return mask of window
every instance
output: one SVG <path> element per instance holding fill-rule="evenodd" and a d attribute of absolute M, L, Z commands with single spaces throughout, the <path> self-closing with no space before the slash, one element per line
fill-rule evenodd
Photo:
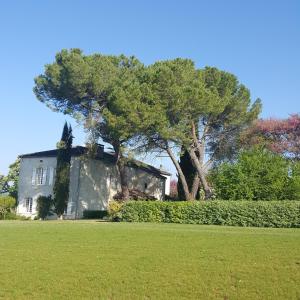
<path fill-rule="evenodd" d="M 146 183 L 144 183 L 144 190 L 146 191 L 148 187 L 148 184 Z"/>
<path fill-rule="evenodd" d="M 33 201 L 31 197 L 27 197 L 29 198 L 25 198 L 25 202 L 26 212 L 30 212 L 31 214 L 32 210 L 32 205 Z"/>
<path fill-rule="evenodd" d="M 46 183 L 47 172 L 47 168 L 39 167 L 33 169 L 32 180 L 32 185 L 45 185 Z"/>
<path fill-rule="evenodd" d="M 43 176 L 44 172 L 43 168 L 39 167 L 41 168 L 37 168 L 36 171 L 36 184 L 38 185 L 42 185 L 43 183 Z"/>

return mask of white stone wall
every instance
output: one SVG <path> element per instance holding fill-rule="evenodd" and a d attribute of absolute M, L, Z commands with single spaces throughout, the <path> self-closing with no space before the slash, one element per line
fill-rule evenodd
<path fill-rule="evenodd" d="M 82 218 L 84 210 L 107 210 L 109 201 L 121 189 L 120 184 L 120 180 L 116 166 L 103 160 L 88 159 L 84 157 L 72 157 L 71 161 L 69 202 L 65 216 L 66 219 Z M 53 194 L 54 177 L 51 185 L 50 174 L 50 168 L 56 169 L 56 157 L 41 157 L 39 158 L 22 158 L 20 168 L 19 191 L 19 204 L 17 210 L 19 214 L 32 217 L 36 216 L 36 201 L 39 195 L 47 196 Z M 138 189 L 149 194 L 163 201 L 165 193 L 165 180 L 141 169 L 130 167 L 127 171 L 130 189 Z M 33 170 L 39 167 L 46 169 L 46 179 L 44 185 L 32 185 L 32 178 Z M 31 197 L 33 200 L 32 211 L 31 213 L 26 210 L 26 206 L 25 199 Z"/>
<path fill-rule="evenodd" d="M 165 181 L 163 178 L 159 178 L 152 174 L 141 169 L 130 167 L 131 168 L 127 168 L 128 180 L 128 184 L 130 189 L 137 189 L 150 195 L 160 200 L 164 200 Z"/>
<path fill-rule="evenodd" d="M 54 179 L 51 183 L 50 174 L 50 168 L 53 168 L 53 171 L 56 167 L 56 157 L 41 157 L 39 158 L 22 158 L 20 164 L 20 172 L 18 188 L 18 202 L 17 213 L 25 216 L 32 217 L 36 216 L 36 202 L 37 198 L 41 195 L 45 196 L 52 195 L 53 191 Z M 33 174 L 33 169 L 39 168 L 43 168 L 46 175 L 45 182 L 42 184 L 33 184 L 32 180 Z M 26 198 L 32 198 L 33 200 L 31 213 L 26 210 Z"/>
<path fill-rule="evenodd" d="M 170 193 L 170 186 L 171 176 L 169 175 L 164 175 L 162 176 L 166 178 L 165 183 L 165 195 L 168 195 L 169 197 Z"/>

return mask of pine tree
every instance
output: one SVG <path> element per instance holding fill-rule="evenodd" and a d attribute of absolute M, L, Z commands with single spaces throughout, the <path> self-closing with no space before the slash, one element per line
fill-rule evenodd
<path fill-rule="evenodd" d="M 53 191 L 54 197 L 53 201 L 54 203 L 54 209 L 57 215 L 60 217 L 64 214 L 64 212 L 67 207 L 69 195 L 70 170 L 71 156 L 72 144 L 73 138 L 71 124 L 69 127 L 66 121 L 63 130 L 61 139 L 57 146 L 58 151 L 57 156 L 57 160 L 56 177 Z"/>

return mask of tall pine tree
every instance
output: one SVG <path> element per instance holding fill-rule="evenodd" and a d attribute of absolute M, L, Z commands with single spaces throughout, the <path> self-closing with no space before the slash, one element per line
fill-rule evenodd
<path fill-rule="evenodd" d="M 53 193 L 54 195 L 54 209 L 59 218 L 64 214 L 67 207 L 69 195 L 70 170 L 71 156 L 72 144 L 73 138 L 71 124 L 70 126 L 65 122 L 60 142 L 58 142 L 57 147 L 58 150 L 57 159 L 56 176 Z"/>

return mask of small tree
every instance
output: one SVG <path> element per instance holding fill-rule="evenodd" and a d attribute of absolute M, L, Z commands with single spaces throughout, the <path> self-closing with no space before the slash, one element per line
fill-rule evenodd
<path fill-rule="evenodd" d="M 245 147 L 251 147 L 255 145 L 261 145 L 273 152 L 284 156 L 289 159 L 300 160 L 300 114 L 292 114 L 289 118 L 285 119 L 278 119 L 274 118 L 266 119 L 262 119 L 257 121 L 242 135 L 241 140 L 241 144 Z"/>
<path fill-rule="evenodd" d="M 54 198 L 53 200 L 55 213 L 60 217 L 64 214 L 64 212 L 67 207 L 69 195 L 70 170 L 71 154 L 73 137 L 72 134 L 72 128 L 65 122 L 61 139 L 57 145 L 58 151 L 57 158 L 56 177 L 54 186 L 53 190 Z"/>
<path fill-rule="evenodd" d="M 177 190 L 178 182 L 174 179 L 173 178 L 170 182 L 170 197 L 175 200 L 178 199 L 178 188 Z M 180 198 L 179 199 L 180 201 Z"/>
<path fill-rule="evenodd" d="M 18 196 L 18 185 L 20 166 L 20 160 L 19 157 L 16 161 L 9 166 L 9 171 L 7 176 L 0 175 L 0 194 L 4 194 L 8 193 L 9 195 L 17 200 Z"/>
<path fill-rule="evenodd" d="M 53 203 L 52 196 L 50 195 L 48 196 L 39 196 L 37 200 L 37 204 L 38 218 L 40 218 L 43 220 L 48 216 L 52 215 L 51 208 L 52 210 Z"/>
<path fill-rule="evenodd" d="M 7 194 L 8 192 L 9 187 L 6 176 L 2 175 L 0 175 L 0 194 Z"/>
<path fill-rule="evenodd" d="M 255 148 L 255 149 L 244 151 L 240 153 L 235 163 L 230 163 L 226 162 L 222 164 L 215 169 L 211 171 L 210 180 L 214 188 L 217 199 L 232 200 L 285 200 L 283 199 L 293 200 L 300 199 L 299 188 L 300 187 L 299 166 L 291 165 L 288 160 L 263 148 Z"/>
<path fill-rule="evenodd" d="M 9 196 L 0 196 L 0 220 L 1 218 L 5 219 L 6 214 L 12 210 L 15 206 L 16 205 L 16 201 L 13 197 Z"/>

